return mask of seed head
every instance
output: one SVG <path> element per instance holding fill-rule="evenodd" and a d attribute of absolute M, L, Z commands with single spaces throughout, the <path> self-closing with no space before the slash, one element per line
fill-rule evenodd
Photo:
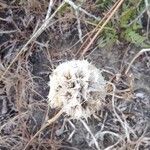
<path fill-rule="evenodd" d="M 66 62 L 65 62 L 59 65 L 53 72 L 50 76 L 50 83 L 49 81 L 50 91 L 48 97 L 51 108 L 63 108 L 63 111 L 69 116 L 70 116 L 75 119 L 83 118 L 87 118 L 89 117 L 97 111 L 100 110 L 102 104 L 102 100 L 104 100 L 106 96 L 106 82 L 103 77 L 100 70 L 96 68 L 96 67 L 85 60 L 74 60 Z"/>

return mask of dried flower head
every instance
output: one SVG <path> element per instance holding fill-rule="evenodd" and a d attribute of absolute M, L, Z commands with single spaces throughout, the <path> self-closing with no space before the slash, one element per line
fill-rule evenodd
<path fill-rule="evenodd" d="M 102 77 L 101 71 L 87 61 L 85 60 L 73 60 L 61 64 L 55 69 L 50 77 L 50 83 L 49 81 L 50 91 L 48 97 L 51 108 L 63 108 L 63 111 L 69 116 L 70 116 L 75 119 L 83 118 L 87 118 L 89 117 L 101 108 L 102 100 L 105 99 L 106 93 L 106 80 L 105 82 L 103 75 Z"/>

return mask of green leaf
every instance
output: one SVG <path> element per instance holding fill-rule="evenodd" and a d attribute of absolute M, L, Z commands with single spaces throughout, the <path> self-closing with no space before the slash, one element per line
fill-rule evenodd
<path fill-rule="evenodd" d="M 130 7 L 132 8 L 129 8 L 121 14 L 120 21 L 120 27 L 126 27 L 130 20 L 132 20 L 132 19 L 134 16 L 136 12 L 136 9 L 134 7 Z"/>
<path fill-rule="evenodd" d="M 125 39 L 130 42 L 138 46 L 145 47 L 149 46 L 145 43 L 145 40 L 148 39 L 144 36 L 142 36 L 137 32 L 130 29 L 127 29 L 125 32 Z"/>

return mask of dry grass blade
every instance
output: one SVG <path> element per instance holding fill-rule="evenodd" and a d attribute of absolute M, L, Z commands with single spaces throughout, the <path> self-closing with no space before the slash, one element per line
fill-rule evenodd
<path fill-rule="evenodd" d="M 55 122 L 62 114 L 63 113 L 63 109 L 61 109 L 54 117 L 48 120 L 46 124 L 42 126 L 38 132 L 34 135 L 26 145 L 24 149 L 22 150 L 27 150 L 28 147 L 32 142 L 35 138 L 37 136 L 38 136 L 41 131 L 42 131 L 51 124 Z"/>
<path fill-rule="evenodd" d="M 8 31 L 10 30 L 6 31 L 1 31 L 0 29 L 0 34 L 8 34 L 13 33 L 18 31 L 16 30 L 12 30 Z"/>
<path fill-rule="evenodd" d="M 116 88 L 114 84 L 113 83 L 109 83 L 111 86 L 112 84 L 113 90 L 112 101 L 112 105 L 114 113 L 121 124 L 125 131 L 126 136 L 129 142 L 130 138 L 127 126 L 126 122 L 123 121 L 116 111 L 115 104 L 115 94 Z"/>
<path fill-rule="evenodd" d="M 46 20 L 50 17 L 52 8 L 53 6 L 53 2 L 54 4 L 53 0 L 50 0 L 48 10 L 47 9 L 47 14 L 45 20 Z"/>
<path fill-rule="evenodd" d="M 80 11 L 84 13 L 88 16 L 95 19 L 95 20 L 99 20 L 97 17 L 92 14 L 88 13 L 87 11 L 76 5 L 75 4 L 73 1 L 69 0 L 63 0 L 70 5 L 70 6 L 74 8 L 75 11 L 79 10 Z"/>
<path fill-rule="evenodd" d="M 98 143 L 95 137 L 86 123 L 81 119 L 80 120 L 88 132 L 89 132 L 93 139 L 96 147 L 98 149 L 96 150 L 100 150 L 99 144 Z"/>
<path fill-rule="evenodd" d="M 18 58 L 24 51 L 28 45 L 40 35 L 47 27 L 51 20 L 56 14 L 64 5 L 65 3 L 64 2 L 60 5 L 59 6 L 53 14 L 46 20 L 45 21 L 41 26 L 31 37 L 27 42 L 21 49 L 9 65 L 1 76 L 0 78 L 0 82 L 2 80 L 7 72 L 14 63 Z"/>
<path fill-rule="evenodd" d="M 111 13 L 115 7 L 116 7 L 120 0 L 118 0 L 113 6 L 106 14 L 98 24 L 92 31 L 87 34 L 88 36 L 84 42 L 81 46 L 79 50 L 77 51 L 76 56 L 79 55 L 80 51 L 83 49 L 86 44 L 90 39 L 94 33 L 98 30 L 99 27 L 102 23 Z"/>
<path fill-rule="evenodd" d="M 99 34 L 110 20 L 115 13 L 124 1 L 125 0 L 120 0 L 120 1 L 111 13 L 106 20 L 102 25 L 95 35 L 94 36 L 86 47 L 83 51 L 81 55 L 82 58 L 86 52 L 87 52 L 89 48 L 95 40 Z"/>

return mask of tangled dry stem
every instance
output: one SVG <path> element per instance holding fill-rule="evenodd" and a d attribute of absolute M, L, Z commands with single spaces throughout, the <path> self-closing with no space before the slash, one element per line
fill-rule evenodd
<path fill-rule="evenodd" d="M 9 135 L 1 135 L 0 146 L 4 145 L 10 149 L 22 149 L 26 145 L 27 148 L 30 144 L 35 149 L 39 146 L 46 146 L 49 142 L 55 150 L 57 149 L 57 145 L 61 145 L 60 143 L 52 142 L 51 138 L 48 142 L 38 135 L 44 130 L 44 128 L 48 126 L 57 120 L 62 113 L 62 110 L 55 116 L 46 123 L 42 123 L 43 129 L 39 128 L 33 133 L 29 131 L 29 125 L 27 121 L 31 119 L 33 108 L 37 109 L 42 107 L 46 110 L 47 106 L 46 105 L 46 99 L 39 93 L 35 90 L 38 86 L 34 84 L 33 78 L 37 78 L 30 74 L 31 70 L 28 70 L 29 66 L 24 67 L 26 63 L 27 59 L 25 60 L 21 54 L 30 50 L 26 50 L 27 46 L 39 36 L 47 27 L 47 25 L 56 14 L 60 8 L 59 6 L 53 15 L 49 16 L 50 12 L 49 10 L 47 14 L 47 18 L 39 29 L 35 29 L 30 39 L 26 44 L 22 46 L 21 50 L 15 51 L 15 58 L 10 62 L 8 67 L 4 67 L 6 66 L 1 63 L 1 73 L 0 71 L 1 76 L 0 80 L 5 82 L 6 89 L 7 97 L 10 99 L 15 99 L 15 104 L 19 113 L 10 119 L 6 119 L 7 122 L 2 123 L 0 130 L 1 132 L 8 131 Z M 89 131 L 93 137 L 91 141 L 92 144 L 94 139 L 94 144 L 104 149 L 116 149 L 121 145 L 121 149 L 140 149 L 140 147 L 145 145 L 148 146 L 150 141 L 149 134 L 148 126 L 143 128 L 144 121 L 140 118 L 135 125 L 131 126 L 128 121 L 123 111 L 119 110 L 115 92 L 113 89 L 112 98 L 112 104 L 113 110 L 111 113 L 116 115 L 111 117 L 111 126 L 108 121 L 110 117 L 106 113 L 106 118 L 101 122 L 100 120 L 99 123 L 101 124 L 101 128 L 100 132 L 94 133 L 93 131 Z M 150 49 L 145 49 L 138 53 L 133 59 L 126 70 L 126 76 L 134 62 L 143 52 L 148 52 Z M 114 143 L 106 148 L 102 142 L 100 141 L 104 141 L 105 135 L 109 138 L 109 134 Z M 18 27 L 17 30 L 10 30 L 2 31 L 1 34 L 17 34 L 17 31 L 22 32 Z M 40 103 L 33 100 L 33 93 L 39 96 L 42 101 Z M 114 8 L 118 5 L 120 1 L 118 0 L 106 16 L 108 17 Z M 0 8 L 6 8 L 9 6 L 0 1 Z M 117 130 L 119 126 L 115 124 L 115 121 L 119 121 L 121 124 L 120 130 Z M 7 19 L 0 18 L 1 21 L 7 22 L 9 20 Z M 139 132 L 139 129 L 143 134 L 136 135 L 134 134 Z M 38 122 L 36 120 L 33 115 L 33 120 L 35 119 L 36 126 L 38 126 Z M 116 85 L 112 84 L 113 88 L 117 90 Z M 122 101 L 120 107 L 123 107 L 124 102 Z M 122 96 L 119 96 L 124 100 L 127 99 Z M 83 48 L 81 48 L 80 55 L 83 51 Z M 14 95 L 10 95 L 13 91 Z M 61 3 L 60 6 L 64 6 Z M 13 44 L 15 46 L 15 40 Z M 24 72 L 25 69 L 28 72 Z M 10 132 L 9 129 L 13 129 Z M 17 68 L 15 65 L 18 64 Z M 41 43 L 44 45 L 46 43 Z M 19 66 L 22 66 L 18 69 Z M 124 115 L 121 115 L 122 112 Z M 38 24 L 36 28 L 38 28 Z M 93 32 L 95 36 L 95 32 Z M 31 102 L 29 103 L 29 99 Z M 20 62 L 21 64 L 17 63 Z M 48 117 L 48 115 L 45 116 Z"/>

